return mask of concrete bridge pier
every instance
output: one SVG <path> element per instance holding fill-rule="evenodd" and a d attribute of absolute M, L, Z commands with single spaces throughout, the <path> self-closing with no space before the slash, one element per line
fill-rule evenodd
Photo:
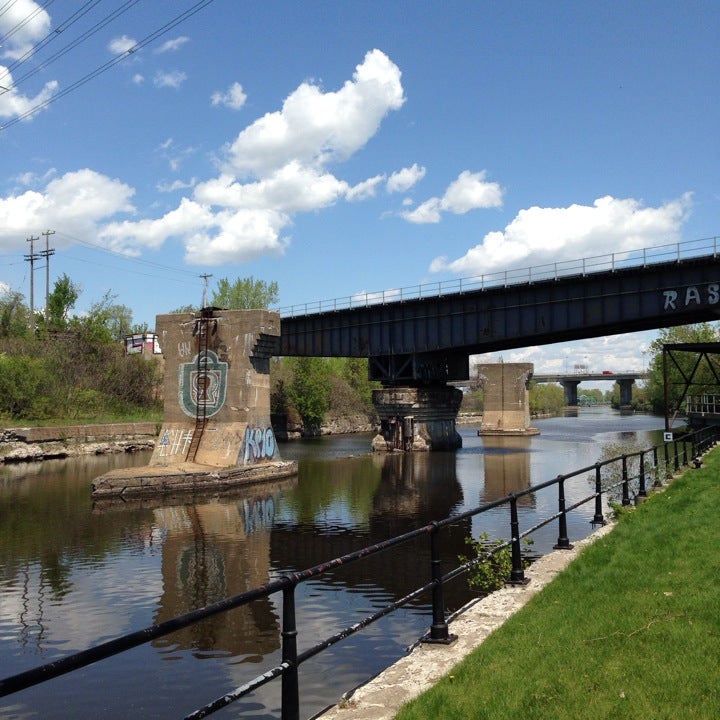
<path fill-rule="evenodd" d="M 196 313 L 166 314 L 157 317 L 157 329 L 165 363 L 164 418 L 160 434 L 148 466 L 110 471 L 93 482 L 93 497 L 128 497 L 184 491 L 215 491 L 238 485 L 290 476 L 297 473 L 297 463 L 281 460 L 270 421 L 270 359 L 277 351 L 280 332 L 279 314 L 265 310 L 227 310 L 211 307 Z"/>
<path fill-rule="evenodd" d="M 572 379 L 565 379 L 560 381 L 565 393 L 565 404 L 569 407 L 574 407 L 578 405 L 578 387 L 581 381 Z"/>
<path fill-rule="evenodd" d="M 632 387 L 635 381 L 632 377 L 627 379 L 617 379 L 620 391 L 620 409 L 625 410 L 630 409 L 632 405 Z"/>
<path fill-rule="evenodd" d="M 371 442 L 374 451 L 419 451 L 454 450 L 462 447 L 462 440 L 456 429 L 456 419 L 462 399 L 462 392 L 455 387 L 438 385 L 425 387 L 401 386 L 385 388 L 373 391 L 373 402 L 381 422 L 380 431 Z"/>
<path fill-rule="evenodd" d="M 529 392 L 528 385 L 533 373 L 534 367 L 532 363 L 497 363 L 477 366 L 478 379 L 484 391 L 484 410 L 479 435 L 532 435 L 540 433 L 538 429 L 531 427 L 529 408 Z"/>

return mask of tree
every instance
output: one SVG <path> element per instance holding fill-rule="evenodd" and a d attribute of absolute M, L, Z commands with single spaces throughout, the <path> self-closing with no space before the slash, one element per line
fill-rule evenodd
<path fill-rule="evenodd" d="M 108 291 L 101 300 L 92 304 L 87 316 L 73 319 L 73 324 L 88 341 L 101 343 L 122 342 L 125 336 L 133 332 L 132 319 L 132 311 L 129 307 L 114 302 L 117 296 Z"/>
<path fill-rule="evenodd" d="M 54 284 L 53 291 L 49 294 L 48 299 L 47 316 L 49 329 L 57 331 L 65 330 L 67 328 L 70 310 L 74 307 L 80 293 L 80 288 L 64 273 Z"/>
<path fill-rule="evenodd" d="M 538 383 L 531 381 L 529 393 L 529 399 L 530 411 L 532 415 L 547 414 L 557 414 L 565 405 L 565 398 L 563 388 L 556 384 L 546 383 Z"/>
<path fill-rule="evenodd" d="M 329 365 L 323 358 L 309 357 L 294 358 L 294 375 L 291 385 L 288 389 L 288 393 L 306 428 L 316 429 L 320 427 L 330 406 L 332 385 Z"/>
<path fill-rule="evenodd" d="M 30 315 L 29 308 L 24 304 L 22 293 L 9 290 L 0 296 L 0 337 L 4 338 L 15 337 L 24 337 L 28 335 L 30 323 Z"/>
<path fill-rule="evenodd" d="M 242 279 L 238 278 L 233 284 L 226 278 L 220 279 L 210 301 L 210 305 L 227 309 L 265 309 L 277 304 L 279 293 L 277 282 L 266 283 L 261 280 L 255 280 L 253 276 Z"/>

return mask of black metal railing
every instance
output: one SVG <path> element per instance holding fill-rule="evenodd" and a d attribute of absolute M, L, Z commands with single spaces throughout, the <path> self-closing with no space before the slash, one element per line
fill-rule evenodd
<path fill-rule="evenodd" d="M 206 606 L 169 620 L 117 638 L 69 656 L 0 680 L 0 697 L 12 694 L 170 634 L 207 618 L 276 594 L 282 593 L 281 662 L 245 684 L 230 691 L 186 716 L 186 720 L 204 718 L 281 676 L 282 688 L 281 720 L 299 720 L 299 692 L 298 669 L 304 662 L 383 617 L 429 593 L 432 601 L 432 622 L 424 641 L 432 643 L 450 643 L 455 638 L 449 631 L 443 589 L 448 582 L 468 573 L 473 567 L 501 551 L 510 548 L 512 566 L 508 583 L 523 584 L 527 582 L 521 547 L 522 541 L 543 527 L 557 521 L 558 533 L 555 548 L 564 550 L 573 548 L 568 535 L 567 515 L 589 502 L 594 502 L 593 525 L 605 524 L 603 499 L 618 497 L 622 505 L 632 504 L 631 494 L 638 501 L 647 496 L 648 475 L 654 476 L 653 485 L 660 485 L 683 465 L 699 466 L 701 455 L 720 439 L 720 427 L 706 427 L 694 433 L 675 438 L 661 445 L 604 460 L 450 517 L 300 571 L 287 573 L 265 585 Z M 426 582 L 401 598 L 348 627 L 342 629 L 302 652 L 298 652 L 295 600 L 295 590 L 298 585 L 340 567 L 359 562 L 427 535 L 430 545 L 430 571 Z M 504 505 L 510 506 L 510 539 L 493 545 L 486 552 L 443 573 L 440 548 L 443 529 Z M 517 504 L 522 498 L 557 485 L 557 512 L 521 531 Z M 591 493 L 569 505 L 566 501 L 566 485 L 579 478 L 594 485 Z"/>

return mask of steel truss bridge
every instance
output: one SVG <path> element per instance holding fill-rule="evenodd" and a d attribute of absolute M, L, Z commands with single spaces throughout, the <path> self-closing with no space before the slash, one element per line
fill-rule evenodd
<path fill-rule="evenodd" d="M 281 335 L 277 356 L 369 357 L 371 376 L 386 385 L 428 386 L 469 379 L 469 355 L 715 320 L 720 316 L 720 259 L 717 237 L 635 250 L 434 284 L 392 290 L 280 309 Z"/>

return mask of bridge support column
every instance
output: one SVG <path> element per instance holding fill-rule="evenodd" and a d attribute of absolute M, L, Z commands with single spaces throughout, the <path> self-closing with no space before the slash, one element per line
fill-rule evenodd
<path fill-rule="evenodd" d="M 528 384 L 534 369 L 532 363 L 497 363 L 477 366 L 478 378 L 484 392 L 484 410 L 479 435 L 529 435 L 538 434 L 539 430 L 531 427 L 530 421 Z"/>
<path fill-rule="evenodd" d="M 565 393 L 565 406 L 574 407 L 578 405 L 578 394 L 577 390 L 581 380 L 571 380 L 565 379 L 560 381 Z"/>
<path fill-rule="evenodd" d="M 621 410 L 630 408 L 632 404 L 632 387 L 634 383 L 634 379 L 630 378 L 631 379 L 621 379 L 617 380 L 620 391 L 620 408 Z"/>
<path fill-rule="evenodd" d="M 371 443 L 374 451 L 392 451 L 396 450 L 415 451 L 455 450 L 462 447 L 462 440 L 456 429 L 455 421 L 462 399 L 462 393 L 459 389 L 448 386 L 435 386 L 431 387 L 389 387 L 373 391 L 373 403 L 381 422 L 380 430 Z"/>
<path fill-rule="evenodd" d="M 270 420 L 270 358 L 276 353 L 280 332 L 280 319 L 276 313 L 265 310 L 226 310 L 206 308 L 199 313 L 168 314 L 157 316 L 157 330 L 165 362 L 164 421 L 149 466 L 112 471 L 93 482 L 93 496 L 144 495 L 190 490 L 194 491 L 223 489 L 229 486 L 292 475 L 297 472 L 297 463 L 281 461 Z"/>

